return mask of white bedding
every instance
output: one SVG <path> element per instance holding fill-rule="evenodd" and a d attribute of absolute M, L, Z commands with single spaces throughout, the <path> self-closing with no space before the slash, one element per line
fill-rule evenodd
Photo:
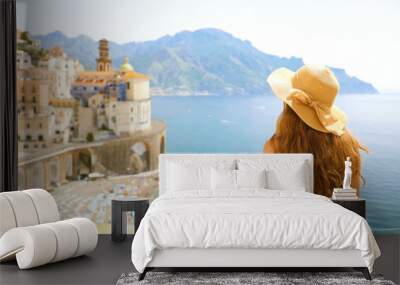
<path fill-rule="evenodd" d="M 220 191 L 208 194 L 203 192 L 200 196 L 198 191 L 188 191 L 167 193 L 154 200 L 139 227 L 133 241 L 132 248 L 132 261 L 136 269 L 141 273 L 152 258 L 155 249 L 176 248 L 270 248 L 279 249 L 283 248 L 296 249 L 356 249 L 360 251 L 366 265 L 372 273 L 373 262 L 381 254 L 366 220 L 354 213 L 332 202 L 328 198 L 308 192 L 248 189 L 237 191 Z"/>

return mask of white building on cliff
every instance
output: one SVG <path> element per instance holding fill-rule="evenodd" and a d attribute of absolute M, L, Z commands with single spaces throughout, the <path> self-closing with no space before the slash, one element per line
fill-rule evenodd
<path fill-rule="evenodd" d="M 112 62 L 109 56 L 108 42 L 102 39 L 99 44 L 99 56 L 96 61 L 96 71 L 87 71 L 79 73 L 77 78 L 72 85 L 72 95 L 81 102 L 79 121 L 80 126 L 79 137 L 86 137 L 90 129 L 110 129 L 118 136 L 128 136 L 137 131 L 142 131 L 151 128 L 151 101 L 149 89 L 149 76 L 135 71 L 133 67 L 126 58 L 118 70 L 112 69 Z M 89 121 L 93 126 L 87 125 Z"/>

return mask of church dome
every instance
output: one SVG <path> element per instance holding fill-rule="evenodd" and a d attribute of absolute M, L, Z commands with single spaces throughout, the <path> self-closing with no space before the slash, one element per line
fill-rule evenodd
<path fill-rule="evenodd" d="M 125 57 L 124 60 L 123 64 L 120 67 L 120 71 L 125 72 L 130 71 L 134 71 L 134 70 L 133 66 L 129 63 L 129 61 L 128 57 Z"/>

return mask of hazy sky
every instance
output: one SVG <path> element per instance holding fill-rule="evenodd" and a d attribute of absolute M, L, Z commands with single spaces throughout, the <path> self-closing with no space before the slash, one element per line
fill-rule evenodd
<path fill-rule="evenodd" d="M 17 0 L 18 26 L 29 30 L 34 34 L 45 34 L 58 29 L 69 36 L 85 34 L 97 40 L 103 37 L 120 43 L 156 39 L 167 34 L 171 35 L 183 30 L 195 30 L 200 28 L 211 27 L 222 29 L 242 39 L 251 41 L 254 46 L 262 51 L 281 56 L 295 56 L 304 58 L 307 63 L 318 63 L 345 68 L 348 73 L 372 83 L 382 92 L 393 92 L 400 91 L 400 0 L 279 0 L 272 1 L 260 0 L 86 0 Z"/>

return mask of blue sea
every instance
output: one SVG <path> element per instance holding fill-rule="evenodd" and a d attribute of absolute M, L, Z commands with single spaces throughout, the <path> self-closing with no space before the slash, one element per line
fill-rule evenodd
<path fill-rule="evenodd" d="M 152 115 L 154 119 L 160 119 L 165 121 L 167 125 L 167 137 L 166 144 L 167 152 L 174 153 L 261 153 L 266 140 L 273 134 L 277 117 L 282 110 L 282 104 L 275 96 L 207 96 L 203 97 L 195 96 L 186 97 L 173 96 L 169 97 L 152 97 Z M 363 154 L 363 175 L 366 180 L 366 184 L 363 188 L 361 194 L 367 201 L 367 219 L 375 232 L 384 233 L 400 233 L 400 95 L 390 95 L 380 94 L 368 95 L 342 94 L 337 97 L 336 104 L 347 113 L 349 120 L 349 127 L 353 134 L 365 145 L 369 148 L 369 154 Z"/>

